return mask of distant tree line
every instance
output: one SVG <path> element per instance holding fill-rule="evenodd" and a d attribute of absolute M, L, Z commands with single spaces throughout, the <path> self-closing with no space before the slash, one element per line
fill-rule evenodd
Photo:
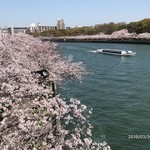
<path fill-rule="evenodd" d="M 150 19 L 145 19 L 137 22 L 125 23 L 126 22 L 119 23 L 109 22 L 111 23 L 98 24 L 93 27 L 93 26 L 80 27 L 69 29 L 57 30 L 53 30 L 45 31 L 41 33 L 31 33 L 35 36 L 51 36 L 55 37 L 64 36 L 70 36 L 87 35 L 93 35 L 101 33 L 101 32 L 105 34 L 111 34 L 116 31 L 123 30 L 121 29 L 126 29 L 130 32 L 128 33 L 136 33 L 138 34 L 147 32 L 150 33 Z"/>

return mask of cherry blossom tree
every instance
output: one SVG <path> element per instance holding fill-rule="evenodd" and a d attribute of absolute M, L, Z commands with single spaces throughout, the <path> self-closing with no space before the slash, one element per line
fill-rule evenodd
<path fill-rule="evenodd" d="M 79 40 L 94 40 L 103 39 L 101 40 L 105 39 L 103 40 L 119 39 L 144 39 L 149 40 L 150 38 L 150 33 L 143 33 L 139 34 L 133 33 L 129 33 L 127 29 L 121 29 L 123 30 L 116 31 L 111 34 L 105 34 L 101 32 L 101 33 L 94 35 L 87 35 L 71 36 L 65 36 L 55 38 L 57 39 L 64 39 L 68 40 L 66 39 Z"/>
<path fill-rule="evenodd" d="M 0 37 L 0 149 L 5 150 L 10 150 L 8 149 L 17 150 L 21 149 L 28 150 L 68 150 L 72 149 L 75 150 L 90 150 L 94 149 L 105 150 L 110 148 L 105 141 L 102 143 L 93 141 L 92 136 L 92 129 L 93 127 L 88 120 L 92 112 L 86 108 L 86 106 L 80 103 L 80 101 L 74 98 L 70 98 L 70 103 L 68 103 L 59 94 L 55 95 L 54 85 L 59 84 L 68 79 L 75 80 L 73 79 L 81 80 L 86 71 L 82 63 L 83 62 L 74 63 L 71 56 L 67 58 L 62 58 L 57 44 L 54 43 L 44 42 L 36 38 L 23 34 L 17 34 L 15 35 L 4 35 Z"/>
<path fill-rule="evenodd" d="M 144 33 L 138 34 L 137 38 L 140 39 L 150 39 L 150 33 L 146 33 L 148 32 Z"/>

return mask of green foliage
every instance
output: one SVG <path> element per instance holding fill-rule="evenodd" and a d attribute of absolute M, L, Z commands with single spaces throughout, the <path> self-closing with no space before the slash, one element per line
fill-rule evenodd
<path fill-rule="evenodd" d="M 146 32 L 150 33 L 150 19 L 146 19 L 136 22 L 132 22 L 127 25 L 127 28 L 129 32 L 143 33 Z"/>
<path fill-rule="evenodd" d="M 142 33 L 146 32 L 150 33 L 150 19 L 146 19 L 136 22 L 132 22 L 128 24 L 124 23 L 126 22 L 119 23 L 109 22 L 111 23 L 98 24 L 93 27 L 89 26 L 82 27 L 78 27 L 70 29 L 54 30 L 45 31 L 41 33 L 38 32 L 32 33 L 34 36 L 51 36 L 55 37 L 64 36 L 72 36 L 85 35 L 89 35 L 100 34 L 98 33 L 103 32 L 105 34 L 111 34 L 116 31 L 123 30 L 121 29 L 126 29 L 131 33 Z"/>

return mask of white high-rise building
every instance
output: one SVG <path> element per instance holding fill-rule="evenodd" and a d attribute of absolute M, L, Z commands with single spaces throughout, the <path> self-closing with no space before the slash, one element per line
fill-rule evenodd
<path fill-rule="evenodd" d="M 65 29 L 65 24 L 63 19 L 58 19 L 57 22 L 57 27 L 58 31 L 60 29 Z"/>

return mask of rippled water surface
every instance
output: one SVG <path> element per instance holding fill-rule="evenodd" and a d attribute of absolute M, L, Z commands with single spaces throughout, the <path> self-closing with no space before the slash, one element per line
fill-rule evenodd
<path fill-rule="evenodd" d="M 84 104 L 86 104 L 89 108 L 93 107 L 93 112 L 92 116 L 91 121 L 94 126 L 94 138 L 102 140 L 102 138 L 106 140 L 113 150 L 150 150 L 150 45 L 122 44 L 89 43 L 59 43 L 63 55 L 66 56 L 72 55 L 75 61 L 83 61 L 86 67 L 90 74 L 85 77 L 84 78 L 82 83 L 76 82 L 70 82 L 65 85 L 65 89 L 63 93 L 67 98 L 74 97 L 80 100 Z M 105 48 L 129 50 L 135 51 L 137 53 L 136 56 L 130 57 L 117 56 L 94 53 L 93 51 L 100 48 Z M 133 135 L 137 135 L 139 139 L 131 139 Z M 144 135 L 145 136 L 140 137 L 138 135 Z"/>

